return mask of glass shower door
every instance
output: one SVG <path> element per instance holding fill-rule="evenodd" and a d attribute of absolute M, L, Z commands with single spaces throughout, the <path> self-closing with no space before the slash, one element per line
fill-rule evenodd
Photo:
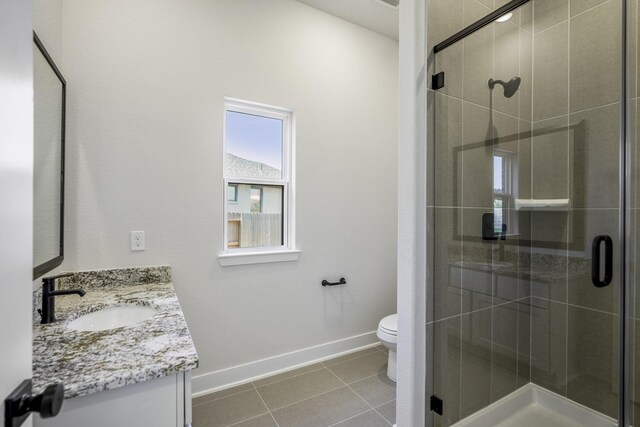
<path fill-rule="evenodd" d="M 621 160 L 622 1 L 582 2 L 531 0 L 460 40 L 431 55 L 432 74 L 444 72 L 444 87 L 430 89 L 428 115 L 432 125 L 428 148 L 430 244 L 429 248 L 428 355 L 433 379 L 427 386 L 427 426 L 474 425 L 481 409 L 499 410 L 503 398 L 543 396 L 557 409 L 524 407 L 520 415 L 533 421 L 544 415 L 569 422 L 585 415 L 603 425 L 617 425 L 619 406 L 620 319 L 621 259 L 620 219 L 624 200 L 620 195 Z M 462 16 L 459 29 L 493 12 L 488 2 L 435 0 L 430 8 L 455 8 L 458 3 Z M 429 25 L 431 38 L 442 40 L 451 35 L 452 25 L 441 12 Z M 507 417 L 504 425 L 519 425 Z"/>

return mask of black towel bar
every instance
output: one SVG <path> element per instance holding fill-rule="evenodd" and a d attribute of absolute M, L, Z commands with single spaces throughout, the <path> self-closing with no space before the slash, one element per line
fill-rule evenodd
<path fill-rule="evenodd" d="M 321 283 L 323 287 L 326 286 L 331 286 L 342 285 L 347 283 L 345 279 L 346 278 L 340 278 L 338 282 L 328 282 L 327 280 L 323 280 Z"/>

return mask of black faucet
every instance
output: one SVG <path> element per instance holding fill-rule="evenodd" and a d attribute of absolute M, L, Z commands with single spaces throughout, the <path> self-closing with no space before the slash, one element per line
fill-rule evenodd
<path fill-rule="evenodd" d="M 67 273 L 43 278 L 42 301 L 42 309 L 37 311 L 40 313 L 42 319 L 40 323 L 45 324 L 56 322 L 55 315 L 55 297 L 57 296 L 75 294 L 81 296 L 81 297 L 85 295 L 85 291 L 81 289 L 61 290 L 55 290 L 55 281 L 60 278 L 72 276 L 72 273 Z"/>

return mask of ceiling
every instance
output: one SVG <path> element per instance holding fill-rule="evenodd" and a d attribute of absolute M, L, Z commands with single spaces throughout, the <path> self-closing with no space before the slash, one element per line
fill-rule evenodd
<path fill-rule="evenodd" d="M 320 10 L 381 34 L 398 41 L 398 21 L 399 17 L 398 8 L 394 8 L 387 5 L 378 0 L 297 0 L 299 1 Z"/>

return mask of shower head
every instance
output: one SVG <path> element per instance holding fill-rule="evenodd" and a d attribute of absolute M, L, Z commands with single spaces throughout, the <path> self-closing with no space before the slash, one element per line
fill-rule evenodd
<path fill-rule="evenodd" d="M 503 86 L 504 90 L 504 96 L 508 98 L 512 97 L 518 89 L 521 82 L 521 77 L 514 77 L 510 81 L 506 82 L 501 80 L 497 80 L 489 79 L 488 85 L 490 89 L 494 88 L 495 84 L 499 84 Z"/>

